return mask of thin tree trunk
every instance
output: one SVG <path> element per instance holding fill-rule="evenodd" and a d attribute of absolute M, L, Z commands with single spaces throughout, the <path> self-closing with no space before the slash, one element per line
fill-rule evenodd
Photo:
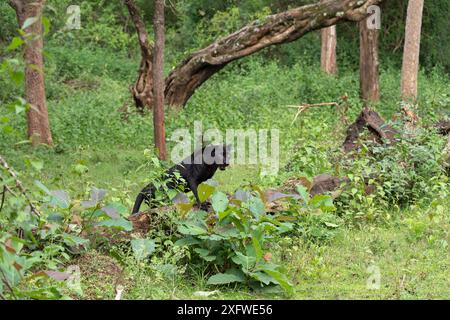
<path fill-rule="evenodd" d="M 25 98 L 30 107 L 27 113 L 28 135 L 33 145 L 43 144 L 52 145 L 53 143 L 49 122 L 45 91 L 44 72 L 44 66 L 42 53 L 43 45 L 42 12 L 45 0 L 11 0 L 10 5 L 15 9 L 19 26 L 22 27 L 24 23 L 28 18 L 36 17 L 39 19 L 23 31 L 32 36 L 27 39 L 24 50 L 25 72 Z"/>
<path fill-rule="evenodd" d="M 417 96 L 417 82 L 419 66 L 419 60 L 421 36 L 422 17 L 423 9 L 423 0 L 409 0 L 406 23 L 405 34 L 405 41 L 403 58 L 401 89 L 402 100 L 407 101 L 416 100 Z"/>
<path fill-rule="evenodd" d="M 337 74 L 336 50 L 337 42 L 336 26 L 331 26 L 321 30 L 321 68 L 324 72 L 328 74 L 333 75 Z"/>
<path fill-rule="evenodd" d="M 321 29 L 321 70 L 328 74 L 333 75 L 337 74 L 336 49 L 337 43 L 337 39 L 336 26 L 334 25 L 329 27 Z"/>
<path fill-rule="evenodd" d="M 379 33 L 377 29 L 370 29 L 367 24 L 369 20 L 365 19 L 359 22 L 360 38 L 360 94 L 366 106 L 370 102 L 378 102 L 380 99 L 379 72 L 378 43 L 378 37 Z"/>
<path fill-rule="evenodd" d="M 165 31 L 164 0 L 155 0 L 154 24 L 155 38 L 153 78 L 154 111 L 153 115 L 154 127 L 154 133 L 155 145 L 158 151 L 160 160 L 166 160 L 167 156 L 166 150 L 165 135 L 164 112 L 164 105 L 165 101 L 164 96 L 164 87 L 165 87 L 163 70 L 164 66 Z"/>
<path fill-rule="evenodd" d="M 325 2 L 305 6 L 293 9 L 277 14 L 269 16 L 263 21 L 259 20 L 253 22 L 236 32 L 215 42 L 209 46 L 193 54 L 172 71 L 166 79 L 166 86 L 165 95 L 167 104 L 173 106 L 184 106 L 195 90 L 214 74 L 233 61 L 252 54 L 270 46 L 294 41 L 311 31 L 331 26 L 344 21 L 359 21 L 367 16 L 368 7 L 379 3 L 384 0 L 326 0 Z"/>
<path fill-rule="evenodd" d="M 153 57 L 153 48 L 148 39 L 148 35 L 138 7 L 133 0 L 124 0 L 124 3 L 127 7 L 133 22 L 135 26 L 139 41 L 141 52 L 141 60 L 137 82 L 130 87 L 130 88 L 135 104 L 139 111 L 143 112 L 145 108 L 151 109 L 153 105 L 153 73 L 152 69 Z"/>

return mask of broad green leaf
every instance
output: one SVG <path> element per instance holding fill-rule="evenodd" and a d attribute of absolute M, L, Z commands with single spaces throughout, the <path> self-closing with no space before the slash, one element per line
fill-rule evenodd
<path fill-rule="evenodd" d="M 69 195 L 66 191 L 62 190 L 55 190 L 50 192 L 52 197 L 51 196 L 50 204 L 61 209 L 68 209 L 70 205 L 70 199 Z"/>
<path fill-rule="evenodd" d="M 187 237 L 176 241 L 174 245 L 177 246 L 188 246 L 196 244 L 200 244 L 201 242 L 198 240 L 192 237 Z"/>
<path fill-rule="evenodd" d="M 138 260 L 142 260 L 153 254 L 156 248 L 156 244 L 154 240 L 144 239 L 133 239 L 131 242 L 132 249 L 135 257 Z"/>
<path fill-rule="evenodd" d="M 242 253 L 238 252 L 236 252 L 236 255 L 232 257 L 232 261 L 237 264 L 242 266 L 243 267 L 243 271 L 246 273 L 252 268 L 254 267 L 256 262 L 256 258 L 254 257 L 243 255 Z"/>
<path fill-rule="evenodd" d="M 120 219 L 110 219 L 102 221 L 96 223 L 96 226 L 102 226 L 107 227 L 114 228 L 126 231 L 131 231 L 133 230 L 133 226 L 132 222 L 127 220 L 123 218 L 118 218 Z"/>
<path fill-rule="evenodd" d="M 242 202 L 248 201 L 251 197 L 251 193 L 246 191 L 241 190 L 237 190 L 235 193 L 234 198 Z"/>
<path fill-rule="evenodd" d="M 246 280 L 234 274 L 230 274 L 220 273 L 210 277 L 207 282 L 208 285 L 216 285 L 227 284 L 237 282 L 243 282 Z"/>
<path fill-rule="evenodd" d="M 180 203 L 176 205 L 176 206 L 181 214 L 183 216 L 184 216 L 193 208 L 194 204 L 190 203 Z"/>
<path fill-rule="evenodd" d="M 91 200 L 96 201 L 97 203 L 101 201 L 105 196 L 108 190 L 100 189 L 93 187 L 91 191 Z"/>
<path fill-rule="evenodd" d="M 86 246 L 89 242 L 89 240 L 76 236 L 72 234 L 64 233 L 63 236 L 63 240 L 66 245 L 71 246 Z"/>
<path fill-rule="evenodd" d="M 10 44 L 6 49 L 10 51 L 15 49 L 22 45 L 25 42 L 19 37 L 14 37 Z"/>
<path fill-rule="evenodd" d="M 21 28 L 23 30 L 24 30 L 35 23 L 39 20 L 39 17 L 31 17 L 27 18 Z"/>
<path fill-rule="evenodd" d="M 106 213 L 109 217 L 113 219 L 117 219 L 121 217 L 120 216 L 118 211 L 114 206 L 110 205 L 103 207 L 101 210 Z"/>
<path fill-rule="evenodd" d="M 335 211 L 336 209 L 334 205 L 333 204 L 333 200 L 331 196 L 319 194 L 315 196 L 309 201 L 309 205 L 311 205 L 316 208 L 320 208 L 323 211 L 329 212 L 330 211 Z"/>
<path fill-rule="evenodd" d="M 303 200 L 305 204 L 307 204 L 309 200 L 309 193 L 308 189 L 304 186 L 300 184 L 296 186 L 296 190 L 299 194 Z"/>
<path fill-rule="evenodd" d="M 120 203 L 113 202 L 113 203 L 108 204 L 106 207 L 102 208 L 102 210 L 106 208 L 114 209 L 116 213 L 122 216 L 128 215 L 128 208 L 122 204 Z"/>
<path fill-rule="evenodd" d="M 229 201 L 225 193 L 221 192 L 215 192 L 212 197 L 212 206 L 215 212 L 218 213 L 224 212 L 227 209 Z"/>
<path fill-rule="evenodd" d="M 240 235 L 239 231 L 233 224 L 229 224 L 224 226 L 219 226 L 215 228 L 215 233 L 221 236 L 222 237 L 229 239 L 232 238 L 238 238 Z"/>
<path fill-rule="evenodd" d="M 291 294 L 293 293 L 293 286 L 287 279 L 286 275 L 285 275 L 278 271 L 272 268 L 262 268 L 262 270 L 276 280 L 277 283 L 287 292 Z"/>
<path fill-rule="evenodd" d="M 215 190 L 215 188 L 214 187 L 209 185 L 210 184 L 203 183 L 198 186 L 198 194 L 199 198 L 202 203 L 206 201 L 213 193 Z"/>
<path fill-rule="evenodd" d="M 83 207 L 88 208 L 95 207 L 105 196 L 107 192 L 107 190 L 102 189 L 98 189 L 95 187 L 94 186 L 91 190 L 91 199 L 87 201 L 82 201 L 81 203 Z"/>
<path fill-rule="evenodd" d="M 250 274 L 250 276 L 254 279 L 266 285 L 268 285 L 271 283 L 278 284 L 278 283 L 273 277 L 268 274 L 264 272 L 255 272 Z"/>
<path fill-rule="evenodd" d="M 255 218 L 259 219 L 262 214 L 264 214 L 265 210 L 265 208 L 264 204 L 260 198 L 256 197 L 252 197 L 246 202 L 245 202 L 243 206 L 249 209 L 253 214 Z"/>
<path fill-rule="evenodd" d="M 203 235 L 208 233 L 206 227 L 192 224 L 183 224 L 178 227 L 178 231 L 183 234 L 186 235 L 191 235 L 195 236 L 198 235 Z"/>
<path fill-rule="evenodd" d="M 218 213 L 219 221 L 221 221 L 231 214 L 232 212 L 232 210 L 227 210 L 223 212 L 220 212 Z"/>
<path fill-rule="evenodd" d="M 194 251 L 198 253 L 202 259 L 203 258 L 206 261 L 211 262 L 215 260 L 216 258 L 216 256 L 212 255 L 209 254 L 212 253 L 208 250 L 207 249 L 195 248 Z"/>
<path fill-rule="evenodd" d="M 261 245 L 259 239 L 258 241 L 258 237 L 253 236 L 252 238 L 252 242 L 256 257 L 256 261 L 257 263 L 262 259 L 263 253 Z"/>
<path fill-rule="evenodd" d="M 172 198 L 172 202 L 175 204 L 190 204 L 189 199 L 186 194 L 182 192 L 178 192 L 175 197 Z"/>

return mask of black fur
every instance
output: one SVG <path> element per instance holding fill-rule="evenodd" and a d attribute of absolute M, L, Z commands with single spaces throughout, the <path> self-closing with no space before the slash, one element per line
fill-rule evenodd
<path fill-rule="evenodd" d="M 213 177 L 217 169 L 224 170 L 229 164 L 228 153 L 229 155 L 229 148 L 223 145 L 210 145 L 195 152 L 189 157 L 184 160 L 179 164 L 174 166 L 164 173 L 162 178 L 166 183 L 167 188 L 172 189 L 181 189 L 185 192 L 192 191 L 196 199 L 199 206 L 201 205 L 197 191 L 198 186 L 202 183 Z M 150 207 L 151 205 L 150 200 L 155 197 L 156 188 L 153 183 L 149 183 L 138 195 L 133 208 L 132 214 L 135 214 L 139 212 L 141 204 L 145 201 Z M 211 155 L 214 159 L 201 158 L 201 163 L 196 164 L 195 159 L 204 154 Z M 181 182 L 183 188 L 180 188 L 180 182 L 176 174 L 178 172 L 185 182 Z"/>

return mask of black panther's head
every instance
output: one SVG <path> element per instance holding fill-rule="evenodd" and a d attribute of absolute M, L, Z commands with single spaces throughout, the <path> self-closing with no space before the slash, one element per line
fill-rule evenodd
<path fill-rule="evenodd" d="M 219 164 L 219 168 L 222 172 L 223 171 L 229 166 L 230 162 L 231 146 L 229 145 L 225 146 L 223 146 L 222 151 L 223 149 L 222 158 L 223 160 L 221 164 Z"/>
<path fill-rule="evenodd" d="M 216 165 L 219 169 L 223 171 L 224 170 L 229 166 L 230 162 L 231 146 L 229 145 L 215 145 L 210 147 L 212 148 L 212 149 L 210 154 L 213 159 L 213 161 L 209 163 Z"/>

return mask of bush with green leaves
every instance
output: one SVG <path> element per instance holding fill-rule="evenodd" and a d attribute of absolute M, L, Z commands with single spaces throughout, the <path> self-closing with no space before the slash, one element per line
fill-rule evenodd
<path fill-rule="evenodd" d="M 203 202 L 212 195 L 212 206 L 215 212 L 211 214 L 201 211 L 190 212 L 184 220 L 180 220 L 178 230 L 184 237 L 175 243 L 179 246 L 189 246 L 195 258 L 205 261 L 212 268 L 208 271 L 215 273 L 208 280 L 208 284 L 212 285 L 227 284 L 235 282 L 243 282 L 255 287 L 266 285 L 279 285 L 287 292 L 292 292 L 293 288 L 282 266 L 271 260 L 271 255 L 267 250 L 267 243 L 277 236 L 289 231 L 294 227 L 292 223 L 280 221 L 278 215 L 268 215 L 265 211 L 265 204 L 259 195 L 248 192 L 240 191 L 230 200 L 223 192 L 216 192 L 213 186 L 202 184 L 199 189 L 199 197 Z"/>
<path fill-rule="evenodd" d="M 449 179 L 445 172 L 446 158 L 445 139 L 430 129 L 418 128 L 413 131 L 402 131 L 395 144 L 386 146 L 373 143 L 366 143 L 359 152 L 352 157 L 343 160 L 342 167 L 350 181 L 338 201 L 339 212 L 348 217 L 359 219 L 372 220 L 378 217 L 389 219 L 397 212 L 412 205 L 419 205 L 426 207 L 433 202 L 437 194 L 449 194 Z M 367 186 L 371 186 L 372 191 L 368 192 Z"/>
<path fill-rule="evenodd" d="M 255 289 L 262 290 L 270 290 L 279 286 L 288 294 L 293 293 L 293 285 L 285 269 L 280 262 L 278 253 L 271 253 L 271 248 L 282 238 L 287 236 L 300 237 L 314 241 L 325 241 L 331 239 L 339 226 L 331 213 L 335 210 L 331 196 L 317 195 L 311 198 L 306 187 L 298 186 L 298 194 L 284 194 L 277 192 L 263 192 L 258 186 L 248 186 L 235 192 L 234 196 L 229 197 L 208 184 L 202 184 L 199 188 L 199 196 L 201 201 L 206 201 L 211 195 L 212 214 L 204 211 L 188 211 L 193 207 L 192 203 L 178 204 L 179 209 L 186 214 L 185 218 L 177 220 L 178 232 L 183 236 L 174 245 L 190 248 L 192 257 L 190 263 L 206 265 L 209 278 L 206 284 L 213 285 L 221 285 L 233 283 L 243 283 Z M 274 207 L 276 202 L 282 207 Z"/>

